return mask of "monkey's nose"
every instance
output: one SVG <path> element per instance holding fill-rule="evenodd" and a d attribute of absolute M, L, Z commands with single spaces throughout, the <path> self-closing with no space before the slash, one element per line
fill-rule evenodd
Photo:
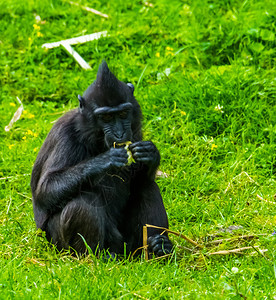
<path fill-rule="evenodd" d="M 117 132 L 113 135 L 119 140 L 122 140 L 124 136 L 124 132 Z"/>

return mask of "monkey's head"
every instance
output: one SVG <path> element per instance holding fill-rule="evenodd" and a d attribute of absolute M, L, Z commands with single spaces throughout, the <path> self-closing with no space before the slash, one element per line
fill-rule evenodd
<path fill-rule="evenodd" d="M 88 88 L 82 97 L 78 95 L 79 103 L 79 112 L 83 117 L 91 126 L 96 127 L 97 131 L 101 133 L 105 144 L 109 149 L 114 143 L 123 143 L 129 141 L 135 142 L 136 141 L 141 140 L 141 112 L 140 107 L 133 94 L 134 90 L 134 86 L 130 83 L 127 84 L 117 79 L 109 69 L 105 60 L 100 66 L 97 74 L 97 78 Z"/>

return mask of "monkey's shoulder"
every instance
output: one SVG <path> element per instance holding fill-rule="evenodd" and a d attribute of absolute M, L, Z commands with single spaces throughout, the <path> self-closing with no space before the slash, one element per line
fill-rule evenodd
<path fill-rule="evenodd" d="M 43 146 L 47 146 L 45 145 L 51 146 L 51 148 L 55 148 L 60 146 L 68 148 L 72 145 L 80 144 L 79 140 L 78 135 L 79 137 L 79 131 L 76 125 L 78 121 L 79 116 L 77 108 L 68 112 L 57 120 L 49 132 L 44 142 Z"/>
<path fill-rule="evenodd" d="M 75 109 L 68 112 L 62 116 L 56 121 L 48 134 L 49 138 L 54 139 L 55 137 L 59 139 L 61 135 L 64 136 L 69 136 L 73 135 L 76 130 L 76 125 L 75 125 L 78 120 L 79 115 L 77 109 Z"/>

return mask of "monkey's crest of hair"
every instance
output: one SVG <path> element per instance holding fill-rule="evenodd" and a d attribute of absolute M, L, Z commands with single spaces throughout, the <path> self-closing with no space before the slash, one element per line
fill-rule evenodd
<path fill-rule="evenodd" d="M 130 88 L 123 82 L 117 79 L 113 73 L 109 69 L 107 63 L 103 61 L 98 70 L 96 79 L 88 88 L 85 92 L 83 96 L 86 101 L 90 101 L 94 102 L 98 106 L 116 106 L 122 103 L 129 102 L 133 102 L 133 96 Z"/>
<path fill-rule="evenodd" d="M 118 86 L 118 80 L 110 70 L 107 65 L 106 61 L 103 61 L 98 70 L 97 75 L 96 83 L 99 87 L 108 89 L 109 88 L 117 88 Z"/>

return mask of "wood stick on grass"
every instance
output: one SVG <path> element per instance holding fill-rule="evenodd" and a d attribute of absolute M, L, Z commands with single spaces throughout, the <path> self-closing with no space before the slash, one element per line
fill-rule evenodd
<path fill-rule="evenodd" d="M 201 249 L 205 247 L 204 246 L 199 244 L 186 236 L 180 233 L 170 230 L 166 228 L 153 225 L 145 224 L 147 225 L 143 226 L 143 246 L 135 250 L 131 256 L 132 258 L 138 250 L 143 249 L 144 249 L 145 253 L 145 260 L 147 261 L 149 258 L 149 254 L 147 240 L 148 239 L 147 228 L 153 228 L 163 230 L 162 234 L 165 232 L 173 234 L 180 237 L 184 239 L 195 246 L 201 248 Z"/>
<path fill-rule="evenodd" d="M 242 176 L 240 175 L 246 175 L 246 176 L 249 180 L 250 182 L 255 184 L 259 186 L 260 186 L 258 182 L 257 182 L 249 176 L 247 172 L 243 171 L 241 173 L 234 177 L 231 181 L 232 182 L 229 182 L 227 187 L 224 192 L 225 194 L 228 191 L 231 186 L 233 182 L 234 181 L 238 178 Z"/>
<path fill-rule="evenodd" d="M 257 238 L 258 240 L 259 236 L 265 235 L 267 234 L 261 234 L 257 235 L 250 235 L 238 236 L 236 237 L 223 239 L 215 240 L 209 242 L 205 245 L 216 245 L 220 244 L 224 242 L 230 242 L 238 240 L 250 240 L 256 238 Z"/>
<path fill-rule="evenodd" d="M 264 201 L 271 204 L 276 204 L 276 202 L 270 201 L 266 199 L 265 199 L 259 195 L 257 193 L 257 198 L 260 200 Z"/>
<path fill-rule="evenodd" d="M 79 3 L 75 3 L 75 2 L 70 1 L 68 2 L 72 5 L 78 6 L 82 9 L 95 14 L 105 18 L 109 18 L 110 17 L 106 14 L 100 12 L 92 8 L 85 6 L 80 5 Z"/>
<path fill-rule="evenodd" d="M 69 43 L 63 42 L 61 44 L 68 53 L 73 56 L 73 57 L 79 64 L 82 68 L 86 70 L 91 69 L 90 65 L 73 49 Z"/>
<path fill-rule="evenodd" d="M 241 254 L 242 251 L 250 249 L 254 249 L 256 251 L 252 246 L 248 247 L 244 247 L 235 249 L 227 250 L 223 250 L 215 252 L 210 253 L 206 254 L 209 256 L 214 255 L 220 255 L 237 254 Z M 255 248 L 257 248 L 256 246 Z"/>
<path fill-rule="evenodd" d="M 138 248 L 131 254 L 131 259 L 135 256 L 136 252 L 138 252 L 140 250 L 145 249 L 145 246 L 142 246 Z M 146 245 L 146 249 L 148 246 L 149 245 Z"/>
<path fill-rule="evenodd" d="M 146 227 L 160 229 L 165 231 L 165 232 L 173 234 L 180 237 L 184 239 L 195 246 L 200 248 L 204 248 L 204 246 L 199 244 L 193 240 L 182 234 L 168 229 L 166 228 L 152 225 L 146 224 Z"/>
<path fill-rule="evenodd" d="M 141 299 L 148 300 L 149 300 L 149 299 L 142 296 L 134 292 L 133 295 Z"/>
<path fill-rule="evenodd" d="M 50 49 L 53 48 L 58 47 L 64 43 L 71 45 L 72 45 L 89 42 L 89 41 L 93 41 L 101 38 L 102 37 L 106 37 L 107 35 L 107 31 L 101 31 L 103 32 L 98 32 L 81 36 L 60 41 L 51 43 L 46 43 L 41 46 L 44 48 Z"/>
<path fill-rule="evenodd" d="M 147 225 L 145 226 L 143 226 L 143 244 L 145 255 L 145 260 L 147 261 L 149 257 L 148 249 L 147 240 L 148 237 L 147 232 Z"/>
<path fill-rule="evenodd" d="M 23 105 L 21 101 L 18 97 L 16 97 L 18 102 L 19 102 L 20 105 L 16 112 L 14 114 L 12 118 L 7 126 L 5 126 L 5 131 L 8 132 L 12 127 L 15 122 L 19 120 L 23 111 L 24 110 Z"/>

